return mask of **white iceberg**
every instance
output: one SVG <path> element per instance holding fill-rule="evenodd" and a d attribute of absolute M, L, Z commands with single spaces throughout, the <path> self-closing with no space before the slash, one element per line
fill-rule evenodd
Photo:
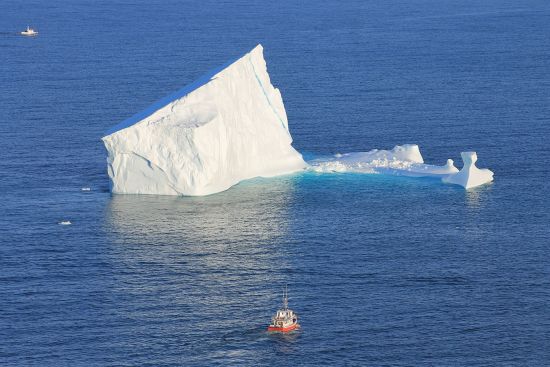
<path fill-rule="evenodd" d="M 476 152 L 462 152 L 461 155 L 463 162 L 463 168 L 458 173 L 449 175 L 443 178 L 443 182 L 460 185 L 467 189 L 482 185 L 493 180 L 493 172 L 487 169 L 480 169 L 476 167 L 475 163 L 477 160 L 477 156 Z"/>
<path fill-rule="evenodd" d="M 238 60 L 210 72 L 191 84 L 114 127 L 102 139 L 108 152 L 108 171 L 111 182 L 111 192 L 116 193 L 182 195 L 200 196 L 223 191 L 243 180 L 256 177 L 268 177 L 301 171 L 307 166 L 302 157 L 291 145 L 292 139 L 288 129 L 287 116 L 279 90 L 272 86 L 263 56 L 263 47 L 259 45 Z"/>
<path fill-rule="evenodd" d="M 333 157 L 315 159 L 308 162 L 311 170 L 318 172 L 344 172 L 400 175 L 416 177 L 443 177 L 458 172 L 450 158 L 445 165 L 441 166 L 425 164 L 417 144 L 406 144 L 401 146 L 396 146 L 391 150 L 379 150 L 375 149 L 367 152 L 357 152 L 353 153 L 337 154 Z"/>
<path fill-rule="evenodd" d="M 319 158 L 309 161 L 309 170 L 322 173 L 337 172 L 342 172 L 397 175 L 415 177 L 433 177 L 440 178 L 443 182 L 461 185 L 467 189 L 487 183 L 493 180 L 493 172 L 487 169 L 478 169 L 475 165 L 477 158 L 476 152 L 462 152 L 461 155 L 465 166 L 459 171 L 454 165 L 454 161 L 449 158 L 444 166 L 426 164 L 420 152 L 418 145 L 410 144 L 401 145 L 396 146 L 391 150 L 379 150 L 375 149 L 367 152 L 360 152 L 337 154 L 331 157 Z"/>

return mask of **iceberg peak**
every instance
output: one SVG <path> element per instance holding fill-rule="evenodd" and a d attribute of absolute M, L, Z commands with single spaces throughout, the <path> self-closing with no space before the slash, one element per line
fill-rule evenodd
<path fill-rule="evenodd" d="M 291 145 L 292 139 L 288 129 L 288 121 L 281 94 L 271 83 L 263 55 L 263 48 L 260 44 L 240 58 L 210 71 L 187 86 L 155 103 L 146 109 L 110 129 L 102 139 L 108 152 L 108 169 L 112 193 L 183 195 L 206 195 L 223 191 L 243 180 L 255 177 L 267 177 L 291 173 L 301 170 L 307 166 L 302 157 Z"/>

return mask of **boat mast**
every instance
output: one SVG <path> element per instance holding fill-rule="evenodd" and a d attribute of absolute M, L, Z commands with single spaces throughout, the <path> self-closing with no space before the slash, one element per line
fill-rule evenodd
<path fill-rule="evenodd" d="M 286 310 L 288 309 L 288 293 L 287 286 L 285 286 L 285 288 L 283 292 L 283 309 Z"/>

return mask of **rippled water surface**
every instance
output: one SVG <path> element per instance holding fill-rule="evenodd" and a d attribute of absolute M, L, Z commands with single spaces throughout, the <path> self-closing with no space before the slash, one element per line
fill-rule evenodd
<path fill-rule="evenodd" d="M 545 1 L 449 1 L 443 0 L 314 2 L 182 1 L 3 1 L 0 9 L 0 360 L 2 366 L 382 365 L 393 366 L 543 366 L 550 360 L 549 160 L 550 104 L 550 4 Z M 495 170 L 495 183 L 468 192 L 433 180 L 354 174 L 306 174 L 248 181 L 218 195 L 193 198 L 109 195 L 102 134 L 110 127 L 214 67 L 249 50 L 262 42 L 271 76 L 285 100 L 295 147 L 307 156 L 392 148 L 395 144 L 418 143 L 428 163 L 443 164 L 448 157 L 460 164 L 460 150 L 477 150 L 480 166 Z M 280 302 L 280 289 L 288 283 L 291 307 L 300 315 L 301 331 L 290 336 L 268 335 L 264 330 Z M 16 35 L 29 23 L 41 33 L 33 40 Z M 67 219 L 72 225 L 57 225 Z"/>

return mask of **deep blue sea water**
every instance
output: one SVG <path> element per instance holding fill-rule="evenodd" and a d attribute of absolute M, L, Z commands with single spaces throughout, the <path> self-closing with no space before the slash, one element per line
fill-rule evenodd
<path fill-rule="evenodd" d="M 0 366 L 288 366 L 313 365 L 402 366 L 544 366 L 550 364 L 550 187 L 550 1 L 475 0 L 327 1 L 163 1 L 127 0 L 75 1 L 2 0 L 0 7 L 0 355 Z M 442 164 L 451 157 L 460 165 L 460 150 L 477 150 L 480 165 L 495 170 L 495 183 L 469 191 L 433 180 L 350 174 L 306 174 L 248 181 L 217 195 L 196 198 L 110 195 L 102 137 L 104 131 L 217 66 L 247 51 L 262 42 L 272 81 L 282 92 L 296 149 L 308 155 L 361 151 L 407 143 L 419 143 L 427 163 Z M 265 328 L 280 302 L 280 290 L 288 283 L 291 307 L 300 315 L 302 331 L 288 336 L 267 335 Z M 34 40 L 16 35 L 29 24 L 41 33 Z M 60 220 L 71 220 L 72 226 L 58 226 Z"/>

